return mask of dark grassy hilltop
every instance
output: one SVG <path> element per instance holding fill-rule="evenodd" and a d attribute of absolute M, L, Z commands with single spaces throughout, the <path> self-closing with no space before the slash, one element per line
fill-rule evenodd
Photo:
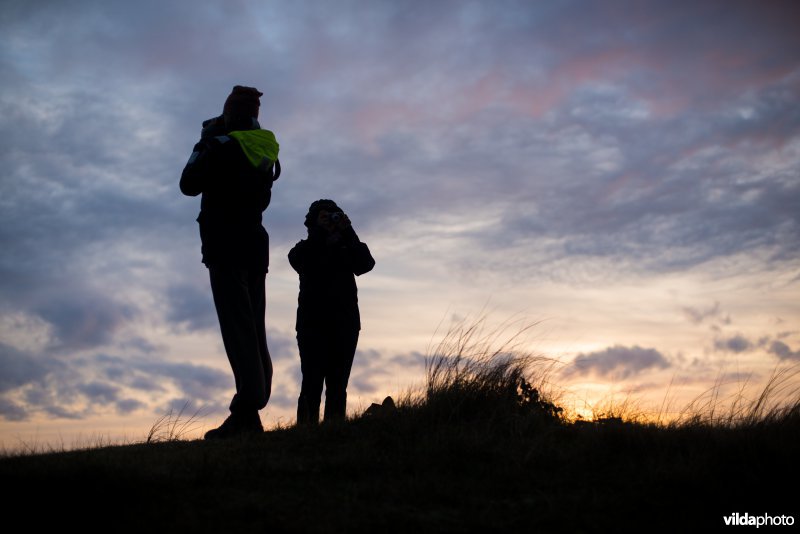
<path fill-rule="evenodd" d="M 763 398 L 728 419 L 693 417 L 680 423 L 657 425 L 610 417 L 591 422 L 569 422 L 555 403 L 540 394 L 544 383 L 531 372 L 537 362 L 497 352 L 472 358 L 435 356 L 429 361 L 426 386 L 420 392 L 403 396 L 396 408 L 317 428 L 280 428 L 254 438 L 222 442 L 172 441 L 3 458 L 0 462 L 6 523 L 16 519 L 27 529 L 51 528 L 119 532 L 686 532 L 740 531 L 755 527 L 725 526 L 724 518 L 734 513 L 798 517 L 798 444 L 800 440 L 800 402 L 764 411 Z"/>

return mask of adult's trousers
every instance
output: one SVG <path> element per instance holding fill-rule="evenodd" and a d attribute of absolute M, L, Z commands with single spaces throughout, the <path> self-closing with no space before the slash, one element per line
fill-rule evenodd
<path fill-rule="evenodd" d="M 265 407 L 270 397 L 273 369 L 267 345 L 265 322 L 266 301 L 265 282 L 266 273 L 259 271 L 251 271 L 230 267 L 209 267 L 210 281 L 225 350 L 234 375 L 236 391 L 230 404 L 231 413 L 256 411 Z"/>

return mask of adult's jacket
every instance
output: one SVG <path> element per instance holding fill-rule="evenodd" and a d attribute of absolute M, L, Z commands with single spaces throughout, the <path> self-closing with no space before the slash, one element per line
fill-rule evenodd
<path fill-rule="evenodd" d="M 374 267 L 375 262 L 366 244 L 360 241 L 352 228 L 348 228 L 337 243 L 329 245 L 324 234 L 317 232 L 312 232 L 308 239 L 299 241 L 291 250 L 288 256 L 290 263 L 299 276 L 300 285 L 298 304 L 296 328 L 298 332 L 323 330 L 328 328 L 360 330 L 360 318 L 355 277 L 370 271 Z"/>
<path fill-rule="evenodd" d="M 267 272 L 269 263 L 269 236 L 262 224 L 262 213 L 270 203 L 272 182 L 279 177 L 280 167 L 277 161 L 278 147 L 274 134 L 266 130 L 254 129 L 243 131 L 234 131 L 226 135 L 203 139 L 198 143 L 181 176 L 180 187 L 183 193 L 190 196 L 202 195 L 200 213 L 198 217 L 202 246 L 202 262 L 209 267 L 232 267 Z"/>

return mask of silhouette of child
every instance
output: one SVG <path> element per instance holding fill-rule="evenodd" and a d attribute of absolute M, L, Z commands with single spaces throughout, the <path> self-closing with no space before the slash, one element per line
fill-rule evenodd
<path fill-rule="evenodd" d="M 311 203 L 304 223 L 308 230 L 308 238 L 297 243 L 288 254 L 290 263 L 299 276 L 299 291 L 296 327 L 302 374 L 301 392 L 298 401 L 297 424 L 318 424 L 323 383 L 326 395 L 324 421 L 344 419 L 346 411 L 346 390 L 357 345 L 361 325 L 355 277 L 370 271 L 376 264 L 366 244 L 361 242 L 353 229 L 349 218 L 332 200 L 322 199 Z"/>

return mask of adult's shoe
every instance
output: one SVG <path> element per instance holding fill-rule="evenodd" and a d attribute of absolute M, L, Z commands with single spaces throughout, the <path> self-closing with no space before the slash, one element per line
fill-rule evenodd
<path fill-rule="evenodd" d="M 206 440 L 225 439 L 237 436 L 258 434 L 263 432 L 263 427 L 258 412 L 239 413 L 231 413 L 220 426 L 207 432 L 204 436 Z"/>

